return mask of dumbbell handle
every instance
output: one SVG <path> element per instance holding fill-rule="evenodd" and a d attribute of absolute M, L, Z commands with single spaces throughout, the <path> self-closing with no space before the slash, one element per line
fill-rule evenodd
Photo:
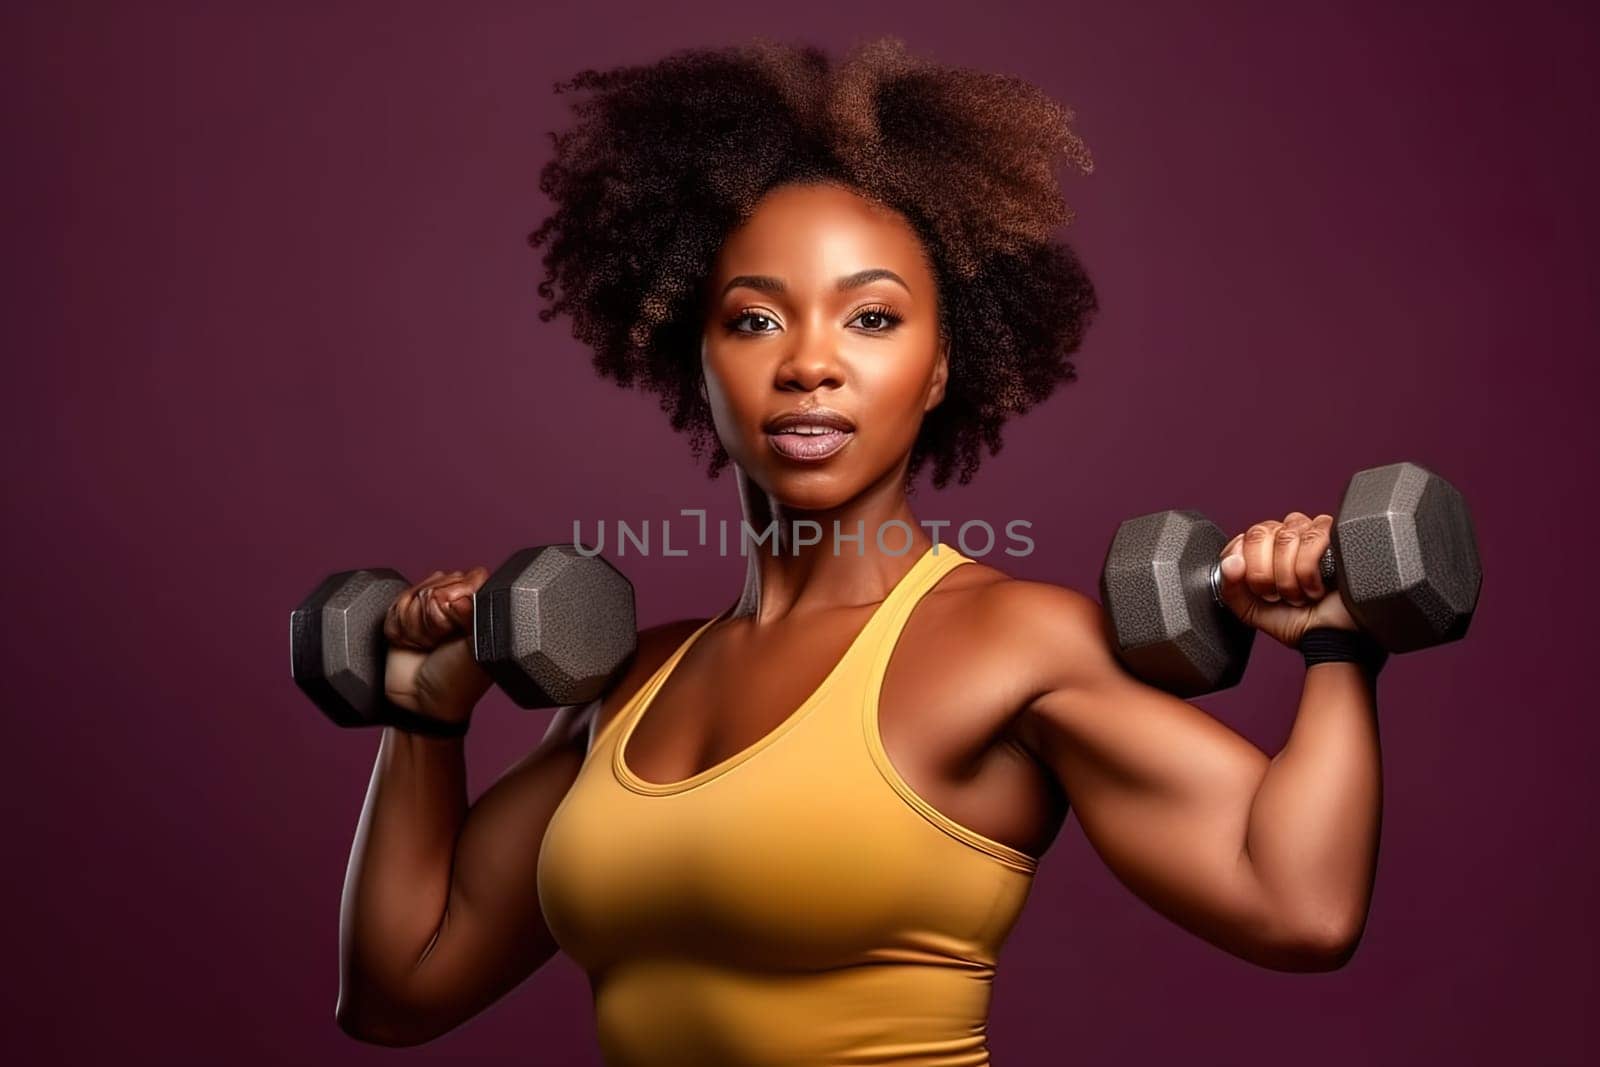
<path fill-rule="evenodd" d="M 1319 571 L 1322 582 L 1326 590 L 1331 590 L 1336 586 L 1337 570 L 1332 544 L 1330 543 L 1319 558 Z M 1227 605 L 1222 596 L 1221 591 L 1223 578 L 1220 569 L 1221 559 L 1212 562 L 1208 570 L 1208 583 L 1215 601 L 1226 609 Z"/>

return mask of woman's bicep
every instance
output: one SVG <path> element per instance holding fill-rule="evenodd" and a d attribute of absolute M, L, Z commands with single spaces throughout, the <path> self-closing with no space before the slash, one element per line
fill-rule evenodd
<path fill-rule="evenodd" d="M 1251 807 L 1270 760 L 1247 740 L 1199 708 L 1130 675 L 1113 654 L 1103 609 L 1089 598 L 1063 588 L 1039 609 L 1040 654 L 1061 657 L 1050 686 L 1024 710 L 1021 732 L 1059 782 L 1095 850 L 1124 884 L 1168 918 L 1221 947 L 1245 956 L 1269 934 L 1269 912 L 1243 848 Z"/>
<path fill-rule="evenodd" d="M 537 886 L 538 860 L 547 826 L 579 773 L 593 742 L 613 726 L 632 697 L 671 653 L 703 620 L 688 618 L 648 628 L 639 633 L 637 653 L 599 698 L 587 705 L 558 708 L 540 745 L 507 771 L 471 807 L 458 838 L 447 909 L 434 941 L 415 968 L 411 990 L 416 1000 L 454 1027 L 495 1001 L 550 959 L 558 948 L 546 924 Z"/>
<path fill-rule="evenodd" d="M 559 708 L 543 740 L 488 788 L 470 809 L 458 838 L 447 907 L 436 937 L 413 969 L 406 997 L 415 1010 L 432 1017 L 431 1029 L 444 1032 L 486 1008 L 549 960 L 558 950 L 542 913 L 537 884 L 537 863 L 546 828 L 581 768 L 585 755 L 589 721 L 596 705 Z"/>

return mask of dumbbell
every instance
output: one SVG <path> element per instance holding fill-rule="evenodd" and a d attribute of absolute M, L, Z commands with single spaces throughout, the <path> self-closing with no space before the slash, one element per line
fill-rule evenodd
<path fill-rule="evenodd" d="M 582 555 L 567 543 L 521 549 L 493 572 L 473 596 L 473 657 L 518 706 L 529 708 L 582 704 L 597 698 L 635 652 L 636 634 L 633 586 L 603 557 Z M 389 702 L 384 695 L 386 644 L 382 630 L 388 606 L 410 583 L 392 568 L 372 568 L 334 573 L 317 586 L 291 614 L 291 673 L 295 682 L 334 723 L 347 727 L 393 724 L 427 731 L 430 722 Z"/>
<path fill-rule="evenodd" d="M 1465 635 L 1481 588 L 1481 570 L 1471 518 L 1460 492 L 1443 478 L 1415 463 L 1402 462 L 1360 471 L 1350 481 L 1319 565 L 1325 588 L 1337 587 L 1352 618 L 1389 652 L 1400 653 L 1454 641 Z M 1229 539 L 1197 510 L 1167 510 L 1123 521 L 1113 536 L 1101 573 L 1100 592 L 1113 626 L 1117 656 L 1131 672 L 1151 684 L 1186 698 L 1230 687 L 1242 677 L 1256 631 L 1242 622 L 1222 600 L 1219 554 Z"/>

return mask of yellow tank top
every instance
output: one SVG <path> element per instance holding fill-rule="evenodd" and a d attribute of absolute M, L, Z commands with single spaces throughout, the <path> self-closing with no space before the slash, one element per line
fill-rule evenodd
<path fill-rule="evenodd" d="M 609 1067 L 745 1067 L 897 1064 L 924 1067 L 987 1066 L 986 1024 L 998 951 L 1020 915 L 1037 865 L 1032 857 L 947 818 L 915 793 L 893 768 L 878 732 L 878 696 L 890 655 L 915 604 L 945 573 L 971 560 L 943 544 L 930 549 L 896 584 L 819 687 L 770 734 L 722 762 L 678 783 L 655 784 L 633 775 L 624 758 L 628 738 L 689 646 L 722 615 L 703 624 L 674 652 L 595 738 L 580 773 L 547 826 L 536 881 L 546 921 L 559 946 L 589 974 L 601 1051 Z"/>

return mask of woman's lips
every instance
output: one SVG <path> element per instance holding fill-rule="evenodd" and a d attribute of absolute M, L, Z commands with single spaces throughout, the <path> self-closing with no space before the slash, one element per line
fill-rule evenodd
<path fill-rule="evenodd" d="M 819 461 L 836 453 L 854 436 L 853 432 L 828 428 L 819 433 L 779 432 L 766 434 L 773 449 L 787 458 L 805 462 Z"/>

